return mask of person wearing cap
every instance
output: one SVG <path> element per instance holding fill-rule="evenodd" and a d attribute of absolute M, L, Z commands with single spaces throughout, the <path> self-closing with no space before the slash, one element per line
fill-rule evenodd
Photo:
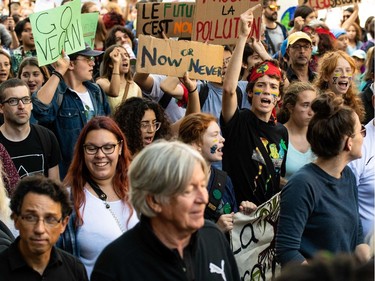
<path fill-rule="evenodd" d="M 298 31 L 291 34 L 288 38 L 287 49 L 287 53 L 289 57 L 289 66 L 287 72 L 287 77 L 290 83 L 294 81 L 308 82 L 312 82 L 316 76 L 314 72 L 309 68 L 309 64 L 311 59 L 312 53 L 312 41 L 309 35 L 302 31 Z"/>
<path fill-rule="evenodd" d="M 356 50 L 352 53 L 351 57 L 354 59 L 355 63 L 355 71 L 353 77 L 354 83 L 358 90 L 358 92 L 361 92 L 361 88 L 362 74 L 363 76 L 362 70 L 365 64 L 366 58 L 366 53 L 362 50 Z"/>
<path fill-rule="evenodd" d="M 96 84 L 92 82 L 94 62 L 94 57 L 101 55 L 104 52 L 92 50 L 87 44 L 84 49 L 68 56 L 63 52 L 61 57 L 56 62 L 52 64 L 53 68 L 52 74 L 48 81 L 36 92 L 32 95 L 33 101 L 33 113 L 36 119 L 53 130 L 60 144 L 62 157 L 60 164 L 60 175 L 62 179 L 65 176 L 73 156 L 73 149 L 81 130 L 90 119 L 95 116 L 110 115 L 110 108 L 104 91 Z"/>
<path fill-rule="evenodd" d="M 336 48 L 337 50 L 341 50 L 346 52 L 348 45 L 348 37 L 345 29 L 333 29 L 331 30 L 336 39 Z"/>
<path fill-rule="evenodd" d="M 231 178 L 233 183 L 237 202 L 250 201 L 259 206 L 280 191 L 280 175 L 284 176 L 288 137 L 287 129 L 275 120 L 271 113 L 282 96 L 283 80 L 281 72 L 276 61 L 265 61 L 258 64 L 251 70 L 248 81 L 247 90 L 248 98 L 251 105 L 251 110 L 245 109 L 239 110 L 237 106 L 236 89 L 242 62 L 242 56 L 253 19 L 253 12 L 258 5 L 244 12 L 239 19 L 241 23 L 239 37 L 232 58 L 229 63 L 223 86 L 222 112 L 220 122 L 225 142 L 223 161 L 223 168 Z"/>
<path fill-rule="evenodd" d="M 262 0 L 263 10 L 263 18 L 262 16 L 263 23 L 266 27 L 265 34 L 267 46 L 268 51 L 271 56 L 278 52 L 283 41 L 287 38 L 288 34 L 286 27 L 277 21 L 278 15 L 278 11 L 281 7 L 277 5 L 277 1 L 271 0 Z"/>

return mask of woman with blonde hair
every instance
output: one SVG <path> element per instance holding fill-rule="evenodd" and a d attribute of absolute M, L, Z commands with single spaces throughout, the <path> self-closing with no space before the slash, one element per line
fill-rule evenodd
<path fill-rule="evenodd" d="M 356 85 L 353 85 L 353 76 L 356 68 L 354 60 L 344 51 L 338 50 L 338 51 L 326 53 L 319 61 L 318 70 L 318 75 L 315 80 L 315 87 L 322 92 L 330 91 L 334 92 L 337 96 L 341 96 L 344 100 L 344 104 L 354 109 L 362 122 L 364 118 L 364 110 L 362 102 L 357 93 L 357 89 Z"/>

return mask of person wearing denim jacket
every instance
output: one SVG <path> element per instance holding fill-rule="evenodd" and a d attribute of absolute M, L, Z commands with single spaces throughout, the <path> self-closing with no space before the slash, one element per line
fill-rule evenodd
<path fill-rule="evenodd" d="M 104 92 L 98 85 L 90 81 L 92 78 L 92 72 L 94 64 L 93 57 L 103 53 L 92 49 L 88 46 L 83 50 L 68 56 L 64 55 L 53 65 L 54 69 L 50 78 L 40 89 L 32 95 L 33 103 L 33 113 L 38 122 L 50 128 L 55 134 L 60 144 L 62 159 L 60 163 L 60 175 L 63 180 L 72 159 L 74 146 L 81 130 L 90 119 L 95 116 L 110 115 L 110 109 Z"/>

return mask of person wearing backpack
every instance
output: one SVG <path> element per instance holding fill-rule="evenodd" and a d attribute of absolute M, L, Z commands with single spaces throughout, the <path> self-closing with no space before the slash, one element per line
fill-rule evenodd
<path fill-rule="evenodd" d="M 4 123 L 0 128 L 0 141 L 8 152 L 19 174 L 20 178 L 37 174 L 42 174 L 47 177 L 55 179 L 60 179 L 59 173 L 60 149 L 59 144 L 54 134 L 48 129 L 36 124 L 31 125 L 30 122 L 31 111 L 33 107 L 30 95 L 30 90 L 25 82 L 17 78 L 13 78 L 4 82 L 0 86 L 0 112 L 4 117 Z"/>
<path fill-rule="evenodd" d="M 87 122 L 95 116 L 106 116 L 110 114 L 110 108 L 104 92 L 96 83 L 91 82 L 95 63 L 94 57 L 101 55 L 103 52 L 93 50 L 86 44 L 86 48 L 68 56 L 63 52 L 61 57 L 52 65 L 54 69 L 50 78 L 39 90 L 32 95 L 34 117 L 38 120 L 39 123 L 48 126 L 54 132 L 60 144 L 62 157 L 60 164 L 60 172 L 61 178 L 64 178 L 73 157 L 73 150 L 80 132 Z"/>

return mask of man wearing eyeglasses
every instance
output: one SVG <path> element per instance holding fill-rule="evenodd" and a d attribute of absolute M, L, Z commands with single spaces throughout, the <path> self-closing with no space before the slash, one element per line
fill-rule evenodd
<path fill-rule="evenodd" d="M 30 125 L 30 121 L 31 111 L 33 107 L 31 100 L 29 88 L 25 82 L 17 78 L 13 78 L 3 82 L 0 86 L 0 113 L 2 113 L 4 118 L 4 123 L 0 128 L 0 141 L 6 149 L 11 157 L 21 178 L 32 175 L 41 174 L 49 178 L 60 179 L 58 164 L 60 160 L 60 148 L 57 140 L 54 134 L 48 129 L 36 124 Z"/>
<path fill-rule="evenodd" d="M 288 38 L 287 47 L 287 53 L 289 57 L 289 66 L 287 70 L 287 77 L 290 83 L 294 81 L 308 82 L 312 82 L 316 75 L 309 67 L 310 60 L 312 55 L 312 41 L 310 37 L 307 33 L 300 31 L 292 33 Z"/>
<path fill-rule="evenodd" d="M 263 0 L 263 23 L 266 27 L 265 33 L 266 41 L 268 48 L 268 52 L 271 56 L 278 52 L 283 41 L 287 38 L 288 34 L 286 27 L 281 24 L 277 21 L 278 15 L 278 11 L 281 7 L 277 5 L 277 1 Z"/>
<path fill-rule="evenodd" d="M 75 257 L 59 249 L 54 246 L 58 239 L 61 233 L 63 233 L 68 222 L 72 209 L 68 194 L 61 184 L 56 181 L 42 177 L 36 176 L 22 179 L 19 183 L 11 200 L 10 205 L 15 226 L 19 231 L 19 237 L 5 250 L 0 255 L 0 264 L 1 280 L 24 281 L 33 280 L 56 281 L 61 280 L 65 281 L 82 280 L 88 280 L 86 271 L 82 263 Z"/>
<path fill-rule="evenodd" d="M 60 176 L 64 179 L 73 156 L 73 149 L 81 130 L 90 119 L 95 116 L 106 116 L 110 114 L 110 109 L 105 93 L 97 84 L 92 82 L 95 58 L 103 53 L 92 49 L 86 44 L 86 48 L 68 56 L 63 53 L 61 57 L 52 65 L 54 69 L 50 78 L 39 90 L 33 94 L 33 116 L 42 124 L 46 124 L 51 127 L 57 138 L 60 144 L 62 157 L 60 164 Z"/>

